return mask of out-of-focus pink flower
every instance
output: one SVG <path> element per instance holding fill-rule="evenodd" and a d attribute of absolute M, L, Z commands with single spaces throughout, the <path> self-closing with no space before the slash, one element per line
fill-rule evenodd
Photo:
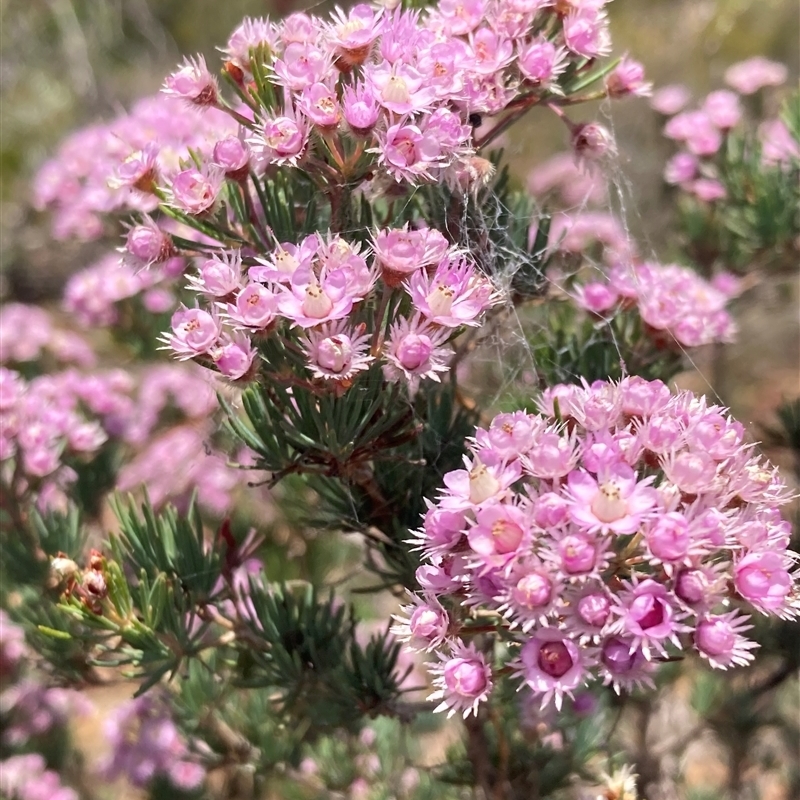
<path fill-rule="evenodd" d="M 780 63 L 769 60 L 762 56 L 757 56 L 735 64 L 728 68 L 725 74 L 725 82 L 734 89 L 741 94 L 752 94 L 766 86 L 777 86 L 783 84 L 788 76 L 788 71 L 786 66 Z"/>

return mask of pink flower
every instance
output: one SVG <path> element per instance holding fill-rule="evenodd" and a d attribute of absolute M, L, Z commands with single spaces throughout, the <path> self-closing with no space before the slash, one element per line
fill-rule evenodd
<path fill-rule="evenodd" d="M 664 655 L 664 640 L 670 640 L 677 647 L 681 646 L 676 634 L 686 629 L 677 621 L 681 614 L 671 604 L 667 587 L 648 578 L 643 580 L 620 596 L 622 606 L 614 611 L 622 617 L 618 624 L 618 631 L 632 637 L 631 652 L 640 646 L 646 658 L 650 659 L 651 648 Z"/>
<path fill-rule="evenodd" d="M 441 556 L 455 549 L 463 539 L 467 523 L 464 510 L 450 510 L 431 505 L 427 499 L 428 509 L 425 515 L 423 528 L 411 542 L 417 546 L 413 549 L 421 549 L 425 551 L 427 557 L 434 557 Z"/>
<path fill-rule="evenodd" d="M 379 136 L 379 146 L 371 151 L 378 154 L 378 161 L 396 181 L 400 181 L 404 179 L 413 182 L 419 179 L 428 180 L 434 176 L 432 171 L 444 163 L 444 157 L 439 143 L 434 136 L 423 132 L 418 126 L 400 123 L 389 127 L 385 133 Z"/>
<path fill-rule="evenodd" d="M 546 87 L 552 84 L 555 80 L 568 67 L 568 54 L 565 48 L 558 47 L 548 40 L 542 37 L 538 37 L 529 42 L 519 53 L 518 64 L 520 71 L 525 78 L 536 85 Z"/>
<path fill-rule="evenodd" d="M 578 462 L 577 440 L 574 436 L 566 435 L 557 429 L 549 428 L 540 432 L 536 437 L 526 457 L 522 459 L 525 471 L 538 478 L 549 479 L 560 478 L 572 471 Z"/>
<path fill-rule="evenodd" d="M 609 35 L 607 18 L 604 11 L 589 7 L 569 13 L 563 20 L 563 28 L 564 40 L 567 48 L 574 53 L 585 58 L 596 58 L 608 55 L 611 49 L 611 40 Z"/>
<path fill-rule="evenodd" d="M 239 251 L 224 251 L 215 256 L 204 259 L 200 264 L 197 276 L 189 276 L 189 288 L 215 298 L 222 298 L 235 293 L 241 288 L 241 256 Z"/>
<path fill-rule="evenodd" d="M 196 308 L 191 309 L 181 306 L 173 315 L 171 320 L 172 330 L 171 334 L 166 334 L 164 340 L 172 349 L 179 359 L 184 360 L 209 353 L 215 344 L 221 333 L 221 328 L 218 319 L 207 312 Z"/>
<path fill-rule="evenodd" d="M 299 99 L 298 108 L 314 125 L 323 130 L 332 130 L 337 127 L 342 116 L 342 112 L 335 94 L 325 85 L 321 83 L 316 83 L 303 89 Z"/>
<path fill-rule="evenodd" d="M 311 270 L 299 269 L 293 275 L 289 287 L 281 286 L 281 293 L 278 303 L 279 312 L 299 327 L 308 328 L 346 317 L 350 312 L 354 304 L 363 298 L 348 291 L 348 283 L 347 276 L 343 270 L 333 270 L 329 272 L 323 268 L 318 278 Z"/>
<path fill-rule="evenodd" d="M 785 65 L 767 59 L 762 56 L 757 56 L 735 64 L 728 68 L 725 74 L 725 82 L 741 94 L 753 94 L 761 88 L 767 86 L 778 86 L 785 82 L 788 75 L 788 71 Z"/>
<path fill-rule="evenodd" d="M 572 501 L 570 511 L 573 522 L 588 530 L 628 534 L 635 532 L 657 503 L 657 494 L 650 486 L 652 478 L 637 482 L 635 472 L 625 463 L 616 463 L 605 469 L 595 478 L 583 471 L 573 471 L 568 475 L 569 494 Z"/>
<path fill-rule="evenodd" d="M 685 451 L 680 453 L 671 455 L 663 460 L 662 467 L 667 478 L 684 492 L 694 494 L 710 491 L 715 483 L 717 471 L 717 464 L 705 453 Z"/>
<path fill-rule="evenodd" d="M 229 136 L 213 145 L 212 162 L 223 170 L 226 176 L 234 180 L 243 180 L 248 176 L 251 158 L 250 149 L 246 142 L 237 136 Z"/>
<path fill-rule="evenodd" d="M 159 178 L 158 159 L 160 148 L 156 142 L 148 142 L 143 149 L 132 153 L 119 164 L 109 182 L 112 188 L 121 188 L 126 187 L 146 193 L 152 192 Z"/>
<path fill-rule="evenodd" d="M 591 282 L 577 287 L 575 294 L 575 299 L 580 306 L 595 314 L 602 314 L 613 308 L 619 300 L 619 296 L 613 288 L 607 284 L 599 282 Z"/>
<path fill-rule="evenodd" d="M 259 283 L 248 283 L 238 294 L 234 303 L 227 304 L 227 316 L 235 323 L 240 326 L 261 330 L 268 328 L 274 321 L 280 305 L 280 297 Z"/>
<path fill-rule="evenodd" d="M 240 380 L 248 377 L 251 371 L 252 365 L 257 353 L 247 335 L 242 332 L 236 332 L 232 335 L 224 334 L 218 344 L 210 353 L 211 357 L 220 373 L 232 381 Z"/>
<path fill-rule="evenodd" d="M 279 83 L 291 91 L 298 92 L 313 84 L 323 82 L 331 71 L 330 59 L 318 47 L 311 43 L 291 42 L 286 47 L 281 58 L 276 60 L 273 64 L 274 72 Z"/>
<path fill-rule="evenodd" d="M 374 357 L 368 354 L 370 335 L 365 333 L 363 324 L 354 330 L 342 321 L 323 326 L 309 331 L 305 349 L 308 357 L 308 367 L 316 378 L 349 381 L 358 372 L 368 368 Z"/>
<path fill-rule="evenodd" d="M 644 68 L 642 64 L 625 56 L 609 75 L 606 79 L 606 85 L 609 96 L 618 98 L 631 95 L 640 97 L 649 96 L 652 91 L 652 84 L 645 81 Z"/>
<path fill-rule="evenodd" d="M 501 460 L 513 460 L 528 452 L 532 446 L 538 433 L 542 427 L 540 421 L 532 415 L 522 411 L 510 413 L 500 413 L 492 421 L 488 431 L 481 429 L 476 430 L 476 441 L 482 452 L 490 451 Z"/>
<path fill-rule="evenodd" d="M 169 191 L 170 205 L 179 210 L 194 216 L 212 212 L 215 208 L 222 185 L 222 173 L 213 168 L 209 169 L 205 174 L 194 168 L 180 171 L 173 179 Z"/>
<path fill-rule="evenodd" d="M 749 622 L 749 617 L 743 616 L 735 610 L 721 615 L 708 616 L 697 622 L 694 638 L 695 647 L 714 669 L 726 669 L 732 666 L 747 666 L 754 658 L 752 650 L 758 647 L 757 643 L 747 640 L 742 634 L 753 627 Z"/>
<path fill-rule="evenodd" d="M 397 287 L 409 274 L 437 263 L 443 259 L 449 248 L 449 244 L 443 235 L 435 229 L 425 228 L 409 230 L 407 223 L 402 229 L 390 229 L 378 231 L 373 239 L 373 249 L 382 271 L 382 276 L 387 285 Z"/>
<path fill-rule="evenodd" d="M 699 163 L 697 157 L 691 153 L 683 152 L 679 152 L 674 155 L 668 160 L 663 173 L 665 182 L 674 185 L 687 183 L 693 179 L 697 174 Z"/>
<path fill-rule="evenodd" d="M 148 267 L 154 264 L 159 264 L 174 256 L 176 252 L 170 236 L 161 230 L 158 226 L 149 216 L 145 215 L 144 222 L 129 229 L 124 250 L 127 263 L 134 267 Z"/>
<path fill-rule="evenodd" d="M 223 50 L 229 61 L 242 70 L 250 72 L 250 51 L 258 49 L 266 45 L 274 48 L 275 40 L 275 29 L 273 24 L 266 19 L 245 17 L 229 38 L 226 46 Z"/>
<path fill-rule="evenodd" d="M 383 20 L 381 12 L 366 4 L 355 5 L 348 13 L 336 7 L 333 13 L 333 21 L 328 30 L 329 34 L 328 43 L 334 47 L 337 66 L 345 72 L 361 64 L 367 59 L 372 45 L 381 33 Z"/>
<path fill-rule="evenodd" d="M 478 26 L 486 13 L 486 0 L 441 0 L 436 10 L 441 20 L 442 28 L 452 36 L 468 34 Z"/>
<path fill-rule="evenodd" d="M 317 256 L 320 240 L 317 234 L 313 234 L 304 238 L 299 245 L 285 242 L 278 244 L 276 250 L 267 258 L 256 258 L 257 262 L 263 266 L 250 267 L 248 275 L 251 280 L 262 282 L 276 281 L 282 283 L 289 283 L 297 269 L 310 270 Z"/>
<path fill-rule="evenodd" d="M 431 322 L 450 328 L 455 328 L 464 325 L 479 325 L 480 315 L 495 302 L 492 286 L 486 278 L 476 272 L 475 267 L 462 255 L 453 258 L 447 257 L 442 260 L 433 275 L 429 277 L 422 270 L 413 273 L 407 284 L 407 290 L 411 296 L 414 308 Z"/>
<path fill-rule="evenodd" d="M 493 688 L 491 670 L 486 663 L 484 655 L 476 649 L 474 644 L 466 645 L 459 641 L 452 649 L 453 657 L 440 656 L 441 663 L 430 668 L 431 673 L 436 676 L 433 682 L 436 689 L 428 698 L 441 700 L 434 712 L 447 710 L 449 718 L 456 713 L 462 713 L 465 718 L 472 714 L 477 715 L 479 704 L 487 699 Z"/>
<path fill-rule="evenodd" d="M 452 349 L 444 344 L 450 336 L 450 331 L 421 324 L 417 318 L 411 321 L 401 317 L 391 327 L 388 341 L 384 348 L 384 375 L 388 381 L 398 381 L 403 379 L 408 382 L 410 392 L 415 393 L 421 380 L 428 379 L 440 381 L 439 373 L 448 372 L 448 364 L 453 354 Z"/>
<path fill-rule="evenodd" d="M 471 52 L 469 56 L 470 68 L 478 73 L 487 74 L 493 74 L 505 68 L 514 59 L 514 47 L 512 42 L 488 27 L 482 27 L 469 34 L 469 44 Z"/>
<path fill-rule="evenodd" d="M 709 93 L 702 105 L 702 110 L 716 127 L 722 130 L 733 128 L 741 118 L 742 112 L 738 97 L 735 93 L 725 90 L 719 90 Z"/>
<path fill-rule="evenodd" d="M 772 614 L 782 617 L 796 616 L 797 609 L 792 607 L 792 576 L 785 567 L 784 558 L 776 552 L 768 551 L 764 552 L 749 552 L 738 560 L 734 568 L 734 584 L 739 595 L 764 614 Z"/>
<path fill-rule="evenodd" d="M 576 125 L 572 132 L 571 139 L 571 145 L 577 156 L 592 161 L 597 161 L 616 155 L 616 146 L 613 136 L 605 127 L 595 123 L 586 123 L 584 124 Z"/>
<path fill-rule="evenodd" d="M 409 65 L 401 63 L 391 64 L 384 62 L 365 71 L 365 79 L 379 105 L 401 118 L 425 110 L 431 106 L 435 98 L 433 90 L 427 86 L 423 75 Z"/>
<path fill-rule="evenodd" d="M 497 610 L 510 622 L 512 628 L 519 628 L 525 635 L 534 627 L 547 626 L 547 620 L 557 606 L 560 588 L 555 582 L 555 576 L 548 571 L 548 566 L 535 560 L 531 561 L 520 558 L 505 569 L 503 584 L 496 597 L 501 603 Z"/>
<path fill-rule="evenodd" d="M 473 460 L 464 455 L 466 469 L 447 472 L 443 480 L 447 488 L 443 493 L 443 502 L 447 508 L 462 508 L 470 506 L 478 507 L 490 500 L 498 499 L 512 483 L 520 477 L 521 470 L 517 461 L 507 465 L 482 463 L 477 457 Z"/>
<path fill-rule="evenodd" d="M 681 111 L 688 103 L 691 98 L 690 90 L 682 84 L 671 84 L 660 88 L 654 92 L 649 105 L 657 112 L 665 116 L 671 116 Z"/>
<path fill-rule="evenodd" d="M 280 116 L 265 121 L 262 130 L 251 141 L 256 147 L 261 149 L 265 158 L 271 163 L 280 165 L 287 164 L 294 166 L 305 153 L 308 140 L 308 130 L 306 124 L 289 116 Z"/>
<path fill-rule="evenodd" d="M 654 669 L 654 664 L 646 659 L 641 648 L 630 640 L 619 636 L 612 636 L 602 643 L 600 660 L 604 671 L 604 683 L 613 685 L 615 691 L 618 695 L 621 690 L 629 691 L 640 686 L 655 687 L 651 675 Z"/>
<path fill-rule="evenodd" d="M 381 109 L 371 89 L 362 83 L 357 83 L 353 86 L 347 86 L 344 90 L 342 101 L 342 112 L 347 123 L 356 136 L 365 136 L 371 133 L 381 115 Z"/>
<path fill-rule="evenodd" d="M 541 697 L 542 709 L 553 700 L 557 709 L 561 709 L 564 695 L 573 696 L 573 690 L 584 683 L 586 676 L 582 652 L 576 643 L 557 630 L 545 628 L 539 630 L 522 648 L 517 666 L 518 672 L 532 691 Z"/>
<path fill-rule="evenodd" d="M 423 650 L 429 652 L 440 647 L 448 635 L 450 624 L 449 615 L 439 602 L 434 595 L 427 595 L 423 598 L 412 595 L 413 604 L 402 607 L 403 616 L 393 617 L 399 624 L 393 626 L 392 632 L 399 640 L 408 642 L 408 647 L 413 650 Z"/>
<path fill-rule="evenodd" d="M 800 143 L 793 137 L 785 123 L 781 119 L 766 120 L 759 126 L 758 133 L 762 147 L 762 158 L 765 164 L 769 165 L 780 164 L 788 164 L 795 160 L 800 160 Z"/>
<path fill-rule="evenodd" d="M 166 78 L 163 90 L 166 93 L 183 99 L 194 105 L 203 107 L 216 105 L 218 101 L 219 90 L 216 79 L 209 71 L 203 56 L 199 55 L 195 58 L 187 58 L 182 67 L 176 72 Z"/>
<path fill-rule="evenodd" d="M 649 551 L 657 559 L 666 563 L 683 561 L 688 554 L 692 543 L 692 539 L 687 521 L 681 513 L 671 512 L 655 519 L 648 528 L 646 534 L 646 539 Z"/>
<path fill-rule="evenodd" d="M 476 512 L 475 522 L 468 532 L 469 547 L 480 557 L 481 562 L 492 567 L 500 567 L 512 560 L 525 544 L 529 545 L 530 539 L 529 524 L 522 508 L 513 505 L 497 504 L 484 507 Z"/>

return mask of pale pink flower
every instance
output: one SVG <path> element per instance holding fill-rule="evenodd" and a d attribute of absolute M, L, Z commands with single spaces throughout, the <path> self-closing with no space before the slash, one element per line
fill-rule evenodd
<path fill-rule="evenodd" d="M 413 273 L 407 284 L 407 290 L 411 296 L 413 307 L 430 322 L 450 328 L 455 328 L 464 325 L 478 326 L 483 312 L 497 301 L 491 283 L 485 277 L 478 273 L 474 266 L 466 257 L 459 254 L 442 259 L 433 275 L 429 277 L 423 270 Z"/>
<path fill-rule="evenodd" d="M 217 169 L 212 167 L 203 172 L 195 168 L 189 168 L 178 173 L 173 179 L 169 188 L 169 199 L 170 205 L 179 210 L 194 216 L 213 212 L 216 207 L 223 181 L 223 174 Z"/>
<path fill-rule="evenodd" d="M 565 48 L 557 46 L 543 37 L 538 37 L 527 43 L 519 53 L 517 62 L 521 73 L 527 80 L 538 86 L 549 87 L 568 66 L 568 54 Z"/>
<path fill-rule="evenodd" d="M 732 128 L 741 120 L 742 111 L 737 94 L 726 90 L 717 90 L 709 94 L 704 101 L 701 108 L 715 126 L 723 131 Z"/>
<path fill-rule="evenodd" d="M 354 329 L 342 320 L 308 331 L 306 349 L 308 360 L 308 366 L 315 378 L 342 381 L 350 381 L 355 374 L 368 368 L 375 357 L 368 354 L 370 336 L 364 332 L 364 325 Z"/>
<path fill-rule="evenodd" d="M 465 718 L 472 714 L 477 715 L 480 703 L 486 701 L 493 688 L 491 670 L 486 663 L 485 656 L 477 650 L 473 642 L 468 646 L 459 641 L 453 646 L 451 657 L 439 654 L 441 663 L 430 667 L 430 671 L 435 677 L 433 683 L 436 689 L 427 699 L 441 701 L 434 711 L 448 711 L 448 718 L 457 713 L 462 713 Z"/>
<path fill-rule="evenodd" d="M 308 142 L 309 131 L 307 126 L 302 119 L 296 119 L 291 116 L 280 116 L 265 120 L 261 129 L 250 142 L 256 147 L 260 149 L 266 159 L 271 163 L 279 165 L 288 164 L 295 166 L 305 153 Z"/>
<path fill-rule="evenodd" d="M 619 633 L 631 637 L 631 652 L 640 647 L 648 661 L 651 657 L 651 649 L 661 655 L 665 653 L 664 644 L 669 639 L 676 647 L 680 647 L 678 634 L 688 629 L 678 621 L 683 614 L 672 605 L 668 588 L 647 577 L 620 594 L 621 606 L 614 610 L 620 617 L 617 627 Z"/>
<path fill-rule="evenodd" d="M 221 331 L 219 320 L 211 314 L 201 309 L 195 308 L 190 309 L 182 306 L 173 314 L 171 322 L 172 332 L 165 335 L 164 340 L 172 349 L 178 358 L 182 360 L 209 353 L 219 338 Z"/>
<path fill-rule="evenodd" d="M 608 26 L 608 21 L 604 11 L 588 8 L 574 11 L 566 16 L 563 21 L 563 28 L 564 40 L 567 48 L 574 53 L 585 58 L 596 58 L 608 55 L 611 50 L 611 41 Z"/>
<path fill-rule="evenodd" d="M 218 101 L 219 89 L 216 79 L 209 71 L 203 56 L 200 55 L 194 58 L 187 58 L 180 69 L 166 78 L 162 92 L 183 99 L 194 105 L 203 107 L 216 105 Z"/>
<path fill-rule="evenodd" d="M 450 619 L 448 614 L 433 594 L 428 594 L 422 597 L 411 594 L 412 605 L 401 606 L 402 616 L 393 616 L 397 623 L 392 628 L 392 633 L 401 641 L 405 641 L 410 649 L 430 652 L 443 644 L 448 634 L 450 626 Z"/>
<path fill-rule="evenodd" d="M 787 80 L 788 70 L 786 66 L 780 63 L 768 60 L 762 56 L 757 56 L 737 63 L 728 68 L 725 74 L 725 82 L 741 94 L 752 94 L 766 86 L 777 86 L 782 84 Z"/>
<path fill-rule="evenodd" d="M 734 610 L 723 614 L 704 617 L 698 621 L 694 636 L 695 649 L 713 668 L 722 669 L 738 666 L 746 666 L 755 659 L 752 650 L 760 646 L 756 643 L 748 640 L 742 634 L 753 627 L 749 622 L 750 618 L 742 615 L 738 611 Z"/>
<path fill-rule="evenodd" d="M 448 364 L 453 355 L 453 350 L 445 344 L 450 335 L 450 331 L 421 323 L 417 317 L 411 321 L 401 317 L 391 327 L 388 340 L 385 344 L 383 354 L 385 359 L 384 370 L 385 378 L 390 381 L 406 380 L 410 390 L 414 394 L 421 380 L 428 379 L 440 382 L 440 373 L 448 372 Z"/>
<path fill-rule="evenodd" d="M 381 268 L 384 281 L 391 286 L 397 286 L 411 273 L 438 263 L 443 259 L 449 248 L 449 243 L 439 231 L 430 228 L 410 229 L 407 224 L 401 229 L 386 229 L 378 231 L 373 237 L 373 248 L 377 261 Z"/>
<path fill-rule="evenodd" d="M 797 615 L 797 608 L 792 608 L 792 576 L 786 568 L 784 558 L 776 552 L 768 551 L 764 552 L 749 552 L 737 560 L 734 569 L 734 580 L 736 589 L 740 596 L 762 613 L 790 618 Z"/>
<path fill-rule="evenodd" d="M 235 302 L 226 304 L 227 317 L 238 326 L 260 330 L 268 328 L 275 320 L 281 300 L 280 296 L 271 291 L 260 283 L 248 283 L 236 296 Z"/>
<path fill-rule="evenodd" d="M 290 286 L 280 286 L 281 292 L 278 303 L 279 312 L 299 327 L 308 328 L 346 317 L 350 312 L 354 304 L 362 298 L 348 291 L 347 275 L 341 270 L 328 271 L 323 269 L 318 277 L 311 271 L 306 269 L 299 269 L 293 273 Z"/>
<path fill-rule="evenodd" d="M 553 629 L 545 628 L 540 630 L 522 647 L 519 660 L 516 665 L 518 672 L 535 695 L 541 696 L 542 709 L 553 701 L 558 710 L 561 709 L 564 695 L 573 696 L 573 690 L 584 683 L 586 676 L 583 653 L 576 643 L 559 631 Z"/>
<path fill-rule="evenodd" d="M 247 377 L 250 373 L 257 353 L 246 333 L 237 331 L 232 334 L 224 333 L 217 345 L 210 353 L 211 357 L 220 373 L 232 381 L 240 380 Z"/>
<path fill-rule="evenodd" d="M 236 292 L 241 288 L 241 255 L 239 250 L 224 251 L 201 261 L 198 267 L 198 275 L 188 275 L 189 288 L 215 298 L 223 298 Z"/>
<path fill-rule="evenodd" d="M 251 280 L 262 282 L 275 281 L 281 283 L 289 283 L 294 273 L 300 269 L 308 271 L 312 268 L 320 243 L 318 234 L 312 234 L 303 239 L 299 245 L 286 242 L 280 243 L 268 258 L 257 258 L 256 260 L 261 266 L 251 267 L 248 271 L 248 275 Z"/>
<path fill-rule="evenodd" d="M 652 478 L 637 481 L 636 473 L 625 463 L 616 463 L 602 471 L 596 478 L 584 471 L 572 471 L 568 477 L 569 494 L 571 501 L 570 514 L 574 523 L 588 530 L 628 534 L 635 532 L 657 503 L 657 493 L 651 488 Z"/>
<path fill-rule="evenodd" d="M 445 158 L 440 144 L 435 137 L 422 131 L 417 125 L 400 123 L 389 127 L 386 132 L 378 136 L 379 146 L 370 151 L 378 154 L 378 161 L 396 181 L 407 180 L 413 183 L 418 180 L 431 180 L 435 170 L 445 164 Z"/>
<path fill-rule="evenodd" d="M 302 89 L 297 108 L 315 125 L 322 130 L 334 130 L 338 125 L 342 116 L 342 112 L 334 92 L 324 84 L 316 83 Z"/>
<path fill-rule="evenodd" d="M 126 263 L 134 267 L 147 267 L 165 262 L 176 254 L 171 237 L 163 231 L 159 227 L 149 216 L 145 215 L 143 223 L 129 228 L 126 238 L 126 243 L 123 249 L 125 256 Z"/>
<path fill-rule="evenodd" d="M 628 96 L 646 97 L 652 93 L 652 84 L 646 81 L 644 69 L 642 64 L 625 56 L 606 78 L 606 86 L 609 96 L 617 98 Z"/>
<path fill-rule="evenodd" d="M 649 105 L 657 112 L 665 116 L 671 116 L 676 114 L 687 106 L 691 98 L 691 94 L 688 88 L 681 84 L 672 84 L 659 88 L 654 92 Z"/>
<path fill-rule="evenodd" d="M 331 72 L 331 59 L 315 45 L 308 42 L 291 42 L 286 47 L 281 58 L 275 60 L 272 67 L 278 82 L 291 91 L 298 92 L 316 83 L 324 82 L 326 78 Z"/>
<path fill-rule="evenodd" d="M 491 567 L 501 567 L 508 563 L 525 547 L 530 545 L 530 527 L 524 510 L 518 506 L 507 504 L 497 504 L 484 507 L 476 512 L 474 525 L 468 531 L 469 546 L 480 558 L 481 563 Z"/>

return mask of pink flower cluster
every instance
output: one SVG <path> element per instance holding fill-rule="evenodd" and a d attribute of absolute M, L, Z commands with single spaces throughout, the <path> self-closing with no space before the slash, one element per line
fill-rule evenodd
<path fill-rule="evenodd" d="M 415 541 L 425 560 L 416 575 L 423 593 L 405 610 L 406 619 L 394 629 L 415 649 L 437 652 L 439 661 L 432 669 L 440 709 L 471 714 L 492 690 L 492 662 L 486 651 L 463 641 L 472 632 L 500 632 L 507 643 L 508 665 L 543 705 L 561 700 L 596 679 L 619 690 L 649 683 L 659 660 L 691 649 L 716 669 L 749 664 L 755 644 L 745 634 L 751 627 L 746 611 L 790 619 L 800 614 L 797 554 L 787 550 L 791 529 L 778 510 L 790 497 L 775 468 L 758 457 L 744 440 L 744 428 L 722 409 L 687 391 L 673 397 L 664 383 L 633 377 L 614 383 L 557 386 L 544 392 L 538 413 L 515 412 L 497 415 L 487 429 L 477 428 L 464 469 L 446 473 L 439 499 L 431 504 Z"/>
<path fill-rule="evenodd" d="M 200 260 L 190 285 L 208 301 L 206 307 L 179 308 L 172 317 L 172 330 L 164 335 L 165 344 L 181 359 L 198 359 L 233 380 L 251 377 L 258 338 L 279 334 L 303 355 L 309 377 L 347 388 L 356 374 L 382 359 L 386 380 L 407 382 L 413 391 L 422 379 L 440 380 L 439 373 L 446 371 L 453 350 L 446 343 L 464 327 L 478 325 L 485 310 L 497 300 L 497 292 L 464 253 L 450 245 L 440 232 L 427 228 L 412 229 L 406 228 L 375 231 L 372 249 L 362 248 L 339 236 L 311 234 L 298 244 L 281 243 L 265 258 L 256 259 L 257 264 L 243 271 L 241 254 L 235 252 Z M 398 305 L 405 296 L 410 300 L 409 316 L 392 316 L 390 329 L 383 317 L 388 303 Z M 379 280 L 383 285 L 381 292 L 374 291 Z"/>
<path fill-rule="evenodd" d="M 15 800 L 79 800 L 77 792 L 61 783 L 61 778 L 57 772 L 47 769 L 44 757 L 37 753 L 16 755 L 0 761 L 0 795 Z"/>
<path fill-rule="evenodd" d="M 91 378 L 72 371 L 40 376 L 28 382 L 18 372 L 0 366 L 0 468 L 9 482 L 14 472 L 29 482 L 40 486 L 39 495 L 41 499 L 68 486 L 76 477 L 74 471 L 64 463 L 67 457 L 90 459 L 108 439 L 108 433 L 97 417 L 111 416 L 128 408 L 130 380 L 123 372 L 95 373 Z"/>
<path fill-rule="evenodd" d="M 604 0 L 571 0 L 566 3 L 537 0 L 511 4 L 474 0 L 443 0 L 426 11 L 377 8 L 363 3 L 345 11 L 337 8 L 328 19 L 298 12 L 277 23 L 264 19 L 246 19 L 232 34 L 225 49 L 227 71 L 244 89 L 253 85 L 254 73 L 267 69 L 278 98 L 266 107 L 253 101 L 251 107 L 256 120 L 245 146 L 266 164 L 306 166 L 315 155 L 331 162 L 337 171 L 350 177 L 376 171 L 392 180 L 415 183 L 443 179 L 463 185 L 476 177 L 469 164 L 474 154 L 470 115 L 497 115 L 517 99 L 560 95 L 559 76 L 611 51 Z M 188 62 L 167 80 L 166 91 L 197 106 L 210 105 L 217 101 L 213 80 L 202 61 Z M 627 60 L 610 76 L 607 90 L 613 97 L 646 92 L 639 65 Z M 217 187 L 213 176 L 194 171 L 191 182 L 209 188 L 209 202 Z M 251 57 L 267 60 L 254 66 Z"/>
<path fill-rule="evenodd" d="M 94 366 L 96 359 L 94 353 L 87 343 L 77 334 L 54 324 L 50 314 L 41 307 L 20 303 L 9 303 L 2 306 L 0 317 L 0 363 L 4 364 L 13 363 L 20 364 L 37 360 L 49 355 L 55 362 L 75 365 L 86 368 Z"/>
<path fill-rule="evenodd" d="M 647 332 L 662 346 L 695 347 L 714 342 L 730 342 L 735 338 L 736 326 L 725 306 L 738 288 L 738 281 L 717 280 L 711 284 L 692 270 L 678 265 L 664 265 L 647 261 L 624 267 L 620 265 L 611 268 L 607 280 L 579 283 L 572 287 L 571 296 L 579 306 L 594 314 L 607 318 L 627 309 L 635 309 L 645 324 Z"/>
<path fill-rule="evenodd" d="M 121 260 L 118 255 L 107 255 L 88 267 L 73 274 L 65 286 L 63 300 L 64 309 L 74 316 L 78 323 L 86 327 L 111 327 L 120 322 L 120 303 L 139 297 L 145 310 L 154 314 L 166 312 L 174 308 L 176 303 L 173 291 L 174 279 L 184 273 L 185 262 L 184 258 L 171 258 L 166 263 L 154 266 L 147 270 L 138 269 Z"/>
<path fill-rule="evenodd" d="M 17 371 L 0 366 L 0 474 L 6 484 L 19 494 L 35 489 L 41 507 L 63 506 L 65 494 L 76 478 L 73 463 L 92 459 L 109 439 L 135 448 L 136 456 L 119 472 L 117 488 L 132 491 L 144 484 L 156 506 L 166 501 L 185 502 L 195 487 L 201 487 L 202 502 L 215 513 L 224 513 L 230 505 L 232 492 L 238 481 L 238 474 L 220 454 L 209 449 L 209 416 L 217 406 L 215 394 L 202 370 L 181 365 L 158 365 L 143 371 L 137 380 L 122 370 L 83 372 L 71 370 L 41 375 L 27 382 Z M 153 437 L 167 411 L 178 412 L 181 424 Z"/>
<path fill-rule="evenodd" d="M 105 729 L 106 736 L 112 751 L 100 764 L 101 773 L 105 779 L 113 781 L 123 777 L 136 787 L 146 788 L 157 778 L 167 779 L 177 790 L 193 791 L 199 788 L 205 780 L 205 770 L 189 750 L 189 746 L 171 718 L 166 703 L 150 694 L 126 702 L 108 717 Z"/>
<path fill-rule="evenodd" d="M 751 94 L 766 86 L 777 86 L 785 82 L 787 74 L 786 66 L 757 57 L 732 66 L 726 73 L 726 81 L 735 91 L 725 89 L 712 91 L 696 109 L 681 110 L 688 101 L 688 95 L 682 98 L 682 103 L 671 103 L 665 94 L 655 107 L 667 116 L 674 114 L 664 127 L 664 136 L 680 143 L 684 148 L 669 158 L 664 171 L 664 180 L 693 195 L 702 202 L 711 203 L 726 198 L 726 190 L 714 161 L 730 131 L 739 126 L 744 119 L 739 94 Z M 763 161 L 767 164 L 781 164 L 800 159 L 800 146 L 781 119 L 772 119 L 763 123 L 759 129 Z M 665 87 L 664 91 L 676 92 L 678 87 Z"/>
<path fill-rule="evenodd" d="M 188 160 L 190 150 L 203 156 L 211 152 L 216 142 L 236 133 L 237 125 L 227 114 L 213 108 L 202 115 L 177 99 L 159 94 L 140 100 L 130 111 L 106 123 L 99 123 L 78 131 L 63 142 L 57 154 L 42 166 L 34 181 L 34 203 L 38 208 L 53 210 L 53 233 L 57 239 L 97 239 L 104 233 L 104 220 L 109 214 L 151 211 L 157 207 L 158 199 L 153 193 L 154 187 L 178 172 L 181 160 Z"/>

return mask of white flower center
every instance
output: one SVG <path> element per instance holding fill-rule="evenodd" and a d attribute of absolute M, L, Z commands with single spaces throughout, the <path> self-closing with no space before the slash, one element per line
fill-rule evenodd
<path fill-rule="evenodd" d="M 620 490 L 616 483 L 610 481 L 599 486 L 598 492 L 592 501 L 591 509 L 595 516 L 603 523 L 610 523 L 625 517 L 628 511 L 626 499 L 622 498 Z"/>
<path fill-rule="evenodd" d="M 306 296 L 302 306 L 303 313 L 309 318 L 318 319 L 322 319 L 330 313 L 333 307 L 333 303 L 321 287 L 317 284 L 311 284 L 305 290 Z"/>

